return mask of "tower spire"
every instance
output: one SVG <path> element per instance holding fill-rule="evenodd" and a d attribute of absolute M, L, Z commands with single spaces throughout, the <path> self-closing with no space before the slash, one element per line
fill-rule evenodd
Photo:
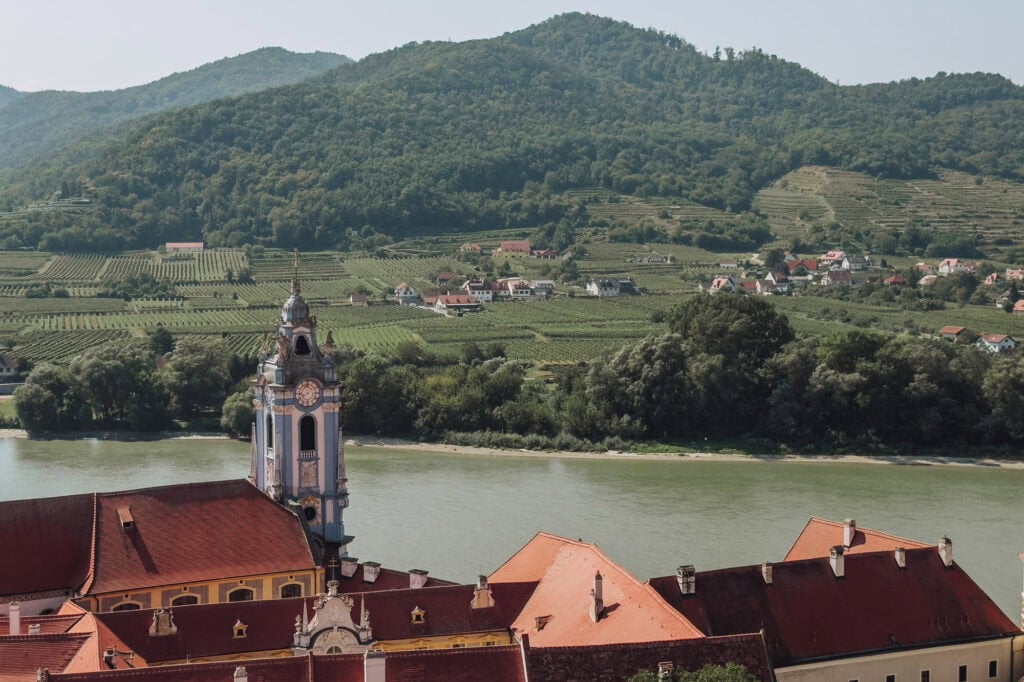
<path fill-rule="evenodd" d="M 293 269 L 292 292 L 294 294 L 299 294 L 301 290 L 301 287 L 298 276 L 299 260 L 299 249 L 295 248 L 293 252 Z"/>

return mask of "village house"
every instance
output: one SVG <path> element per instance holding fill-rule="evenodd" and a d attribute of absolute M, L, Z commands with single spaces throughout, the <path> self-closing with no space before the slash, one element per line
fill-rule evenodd
<path fill-rule="evenodd" d="M 0 351 L 0 382 L 7 381 L 11 381 L 17 378 L 20 374 L 20 364 L 17 359 L 8 352 Z"/>
<path fill-rule="evenodd" d="M 738 269 L 739 265 L 738 261 L 734 260 L 723 260 L 718 262 L 718 268 L 729 269 Z"/>
<path fill-rule="evenodd" d="M 435 283 L 443 287 L 447 287 L 458 278 L 457 274 L 449 272 L 443 272 L 437 274 L 434 279 Z"/>
<path fill-rule="evenodd" d="M 549 280 L 533 280 L 530 284 L 534 292 L 534 295 L 546 298 L 550 298 L 555 292 L 555 281 L 547 279 Z"/>
<path fill-rule="evenodd" d="M 801 268 L 809 273 L 815 273 L 818 269 L 818 264 L 817 260 L 813 259 L 798 260 L 794 259 L 785 263 L 791 275 L 796 271 Z"/>
<path fill-rule="evenodd" d="M 416 305 L 418 302 L 418 298 L 416 290 L 410 285 L 403 282 L 395 287 L 394 292 L 396 298 L 401 305 Z"/>
<path fill-rule="evenodd" d="M 828 270 L 819 281 L 819 285 L 827 287 L 841 286 L 850 287 L 853 285 L 853 279 L 850 270 Z"/>
<path fill-rule="evenodd" d="M 985 286 L 998 286 L 1002 285 L 1003 281 L 999 274 L 999 273 L 994 272 L 987 275 L 984 279 L 982 283 Z"/>
<path fill-rule="evenodd" d="M 550 260 L 554 260 L 558 258 L 558 252 L 551 249 L 532 249 L 530 252 L 530 257 L 535 259 Z"/>
<path fill-rule="evenodd" d="M 364 294 L 351 294 L 350 297 L 350 304 L 354 307 L 367 307 L 369 304 L 369 297 Z"/>
<path fill-rule="evenodd" d="M 847 254 L 841 262 L 842 269 L 853 271 L 862 271 L 868 269 L 871 265 L 871 261 L 869 258 L 859 255 L 851 255 Z"/>
<path fill-rule="evenodd" d="M 838 250 L 832 250 L 819 257 L 819 263 L 826 266 L 841 265 L 846 256 L 845 252 Z"/>
<path fill-rule="evenodd" d="M 979 338 L 977 344 L 979 348 L 994 353 L 1011 353 L 1015 351 L 1016 343 L 1014 339 L 1006 335 L 994 334 L 982 334 Z"/>
<path fill-rule="evenodd" d="M 530 242 L 525 240 L 514 240 L 512 241 L 504 241 L 494 250 L 494 254 L 509 257 L 515 257 L 524 258 L 530 256 L 531 252 Z"/>
<path fill-rule="evenodd" d="M 791 285 L 789 277 L 787 274 L 780 272 L 770 272 L 765 278 L 765 280 L 773 284 L 775 288 L 775 293 L 782 294 L 789 294 L 791 291 Z"/>
<path fill-rule="evenodd" d="M 439 312 L 462 314 L 466 312 L 475 312 L 481 310 L 481 303 L 469 294 L 444 294 L 438 296 L 434 304 L 434 309 Z"/>
<path fill-rule="evenodd" d="M 760 279 L 755 281 L 756 292 L 760 295 L 774 295 L 779 293 L 777 286 L 771 281 L 767 279 Z"/>
<path fill-rule="evenodd" d="M 907 280 L 899 275 L 894 275 L 884 280 L 886 286 L 898 287 L 907 285 Z"/>
<path fill-rule="evenodd" d="M 927 287 L 932 285 L 938 280 L 938 276 L 934 274 L 929 274 L 920 278 L 917 283 L 919 287 Z"/>
<path fill-rule="evenodd" d="M 710 284 L 706 287 L 702 284 L 698 284 L 698 291 L 712 295 L 716 294 L 723 291 L 732 292 L 736 292 L 736 283 L 732 277 L 724 276 L 714 278 Z"/>
<path fill-rule="evenodd" d="M 1024 315 L 1024 299 L 1018 299 L 1014 304 L 1012 310 L 1012 314 L 1019 315 Z"/>
<path fill-rule="evenodd" d="M 959 326 L 944 326 L 938 331 L 943 339 L 953 341 L 957 341 L 961 340 L 966 328 Z"/>
<path fill-rule="evenodd" d="M 643 264 L 668 264 L 672 263 L 672 255 L 662 255 L 656 252 L 652 252 L 644 256 L 639 259 L 639 262 Z"/>
<path fill-rule="evenodd" d="M 205 247 L 204 242 L 167 242 L 164 246 L 165 253 L 170 254 L 193 253 L 203 252 Z"/>
<path fill-rule="evenodd" d="M 959 259 L 953 258 L 948 258 L 941 261 L 937 271 L 939 275 L 949 275 L 964 272 L 973 271 L 975 267 L 971 264 L 968 264 Z"/>
<path fill-rule="evenodd" d="M 1024 281 L 1024 269 L 1011 269 L 1007 268 L 1005 272 L 1005 278 L 1006 282 L 1015 281 Z"/>
<path fill-rule="evenodd" d="M 494 297 L 494 288 L 491 283 L 485 280 L 468 280 L 462 285 L 461 289 L 479 303 L 484 303 L 493 301 Z"/>
<path fill-rule="evenodd" d="M 586 290 L 591 294 L 598 297 L 614 297 L 620 295 L 620 289 L 618 280 L 603 278 L 590 280 L 586 286 Z"/>
<path fill-rule="evenodd" d="M 469 242 L 471 243 L 464 243 L 460 248 L 460 252 L 467 252 L 480 254 L 484 252 L 480 244 Z"/>
<path fill-rule="evenodd" d="M 638 295 L 640 292 L 636 285 L 635 281 L 631 278 L 621 278 L 617 280 L 620 295 Z"/>

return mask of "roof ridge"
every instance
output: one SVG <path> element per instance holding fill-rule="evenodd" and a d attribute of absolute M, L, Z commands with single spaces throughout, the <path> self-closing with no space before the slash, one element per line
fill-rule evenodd
<path fill-rule="evenodd" d="M 94 582 L 97 556 L 98 534 L 98 494 L 93 492 L 93 511 L 91 525 L 91 532 L 89 562 L 89 567 L 84 581 L 78 590 L 80 595 L 86 594 Z"/>
<path fill-rule="evenodd" d="M 247 479 L 224 479 L 217 481 L 200 481 L 176 483 L 124 490 L 99 492 L 93 494 L 107 498 L 111 498 L 124 495 L 143 493 L 145 492 L 178 488 L 184 489 L 189 488 L 202 488 L 218 486 L 225 486 L 229 484 L 239 484 L 248 482 Z"/>

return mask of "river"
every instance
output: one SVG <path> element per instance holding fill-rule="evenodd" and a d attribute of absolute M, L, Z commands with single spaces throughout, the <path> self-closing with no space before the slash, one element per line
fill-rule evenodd
<path fill-rule="evenodd" d="M 1016 623 L 1020 619 L 1021 563 L 1018 555 L 1024 548 L 1024 469 L 950 466 L 909 466 L 832 462 L 637 461 L 445 454 L 363 447 L 346 448 L 352 506 L 346 511 L 346 531 L 357 538 L 350 547 L 352 555 L 397 569 L 424 568 L 437 577 L 466 582 L 495 569 L 540 530 L 593 542 L 641 579 L 673 573 L 679 564 L 693 564 L 700 570 L 781 560 L 811 515 L 840 520 L 853 517 L 860 525 L 931 543 L 944 534 L 953 539 L 956 559 Z M 221 439 L 175 439 L 159 441 L 0 439 L 0 500 L 126 489 L 174 483 L 244 477 L 249 473 L 248 445 Z"/>

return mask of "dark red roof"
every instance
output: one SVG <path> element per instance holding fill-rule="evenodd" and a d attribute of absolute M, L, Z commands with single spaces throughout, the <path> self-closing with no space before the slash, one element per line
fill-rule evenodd
<path fill-rule="evenodd" d="M 900 570 L 891 551 L 846 555 L 844 577 L 836 579 L 828 558 L 778 563 L 773 566 L 772 585 L 765 584 L 760 565 L 696 573 L 696 596 L 682 596 L 675 576 L 651 579 L 651 584 L 664 598 L 710 636 L 759 632 L 763 627 L 770 656 L 774 666 L 874 652 L 951 643 L 1019 634 L 1019 630 L 959 566 L 946 567 L 935 548 L 906 549 L 906 568 Z"/>
<path fill-rule="evenodd" d="M 563 682 L 567 680 L 624 680 L 642 670 L 657 671 L 660 662 L 672 662 L 676 671 L 696 671 L 707 665 L 724 665 L 728 663 L 737 663 L 747 668 L 758 681 L 772 682 L 775 678 L 760 634 L 630 644 L 613 644 L 598 646 L 529 648 L 527 656 L 530 682 Z"/>
<path fill-rule="evenodd" d="M 435 650 L 388 652 L 385 659 L 386 682 L 423 682 L 427 680 L 450 682 L 526 682 L 521 649 L 516 645 Z"/>
<path fill-rule="evenodd" d="M 172 682 L 231 682 L 235 669 L 240 666 L 245 667 L 249 682 L 363 682 L 363 656 L 358 654 L 344 654 L 327 656 L 303 656 L 175 665 L 95 673 L 83 673 L 63 675 L 51 675 L 51 680 L 66 682 L 90 682 L 104 680 L 131 682 L 152 680 Z"/>
<path fill-rule="evenodd" d="M 0 595 L 16 595 L 58 590 L 75 590 L 85 582 L 89 572 L 93 521 L 94 494 L 61 497 L 0 502 L 0 534 L 3 538 L 3 550 L 0 554 Z"/>
<path fill-rule="evenodd" d="M 73 625 L 81 619 L 81 614 L 63 615 L 27 616 L 21 616 L 21 634 L 27 634 L 29 625 L 40 625 L 40 630 L 38 634 L 60 634 L 68 632 Z M 0 617 L 0 635 L 5 635 L 9 633 L 10 624 L 8 616 Z"/>
<path fill-rule="evenodd" d="M 0 680 L 7 682 L 17 680 L 35 681 L 38 668 L 43 667 L 53 671 L 63 671 L 91 637 L 87 634 L 60 634 L 58 635 L 42 635 L 0 636 Z"/>
<path fill-rule="evenodd" d="M 378 578 L 373 583 L 365 581 L 365 564 L 359 563 L 352 577 L 338 576 L 339 586 L 339 593 L 356 593 L 406 589 L 410 587 L 410 576 L 408 572 L 380 567 Z M 432 577 L 428 577 L 425 587 L 453 586 L 455 583 Z"/>
<path fill-rule="evenodd" d="M 240 576 L 313 569 L 316 565 L 298 518 L 243 479 L 217 482 L 183 484 L 130 491 L 98 494 L 98 503 L 94 581 L 87 593 L 93 594 Z M 122 529 L 118 508 L 128 508 L 134 520 L 134 527 Z"/>

